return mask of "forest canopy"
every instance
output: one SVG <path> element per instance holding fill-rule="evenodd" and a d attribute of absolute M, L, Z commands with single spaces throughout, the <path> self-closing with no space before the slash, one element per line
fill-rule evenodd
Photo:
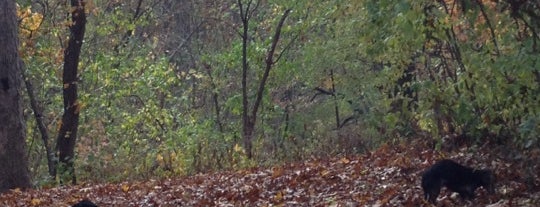
<path fill-rule="evenodd" d="M 353 1 L 223 0 L 129 0 L 123 1 L 85 0 L 86 25 L 76 77 L 78 92 L 75 113 L 80 114 L 75 152 L 75 165 L 81 181 L 111 181 L 158 176 L 186 175 L 202 172 L 250 167 L 309 158 L 361 153 L 385 143 L 406 141 L 416 138 L 424 139 L 437 149 L 463 144 L 484 144 L 505 145 L 514 150 L 531 150 L 540 148 L 540 87 L 540 35 L 540 5 L 535 1 L 439 0 L 357 0 Z M 35 181 L 47 184 L 49 153 L 46 149 L 55 147 L 54 141 L 43 136 L 56 137 L 63 122 L 62 92 L 67 86 L 62 83 L 64 58 L 74 20 L 65 17 L 76 9 L 64 0 L 18 0 L 20 52 L 25 64 L 24 75 L 26 84 L 34 87 L 25 91 L 25 115 L 31 172 Z M 34 114 L 40 114 L 41 120 L 34 118 Z M 35 97 L 36 105 L 30 103 Z"/>

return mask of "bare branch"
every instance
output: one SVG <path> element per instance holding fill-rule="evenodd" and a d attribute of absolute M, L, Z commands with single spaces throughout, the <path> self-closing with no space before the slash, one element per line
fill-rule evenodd
<path fill-rule="evenodd" d="M 281 30 L 285 21 L 291 10 L 287 9 L 283 14 L 277 26 L 272 43 L 271 47 L 267 55 L 266 60 L 266 67 L 261 81 L 259 85 L 255 102 L 253 106 L 252 116 L 253 122 L 255 121 L 256 117 L 256 115 L 261 104 L 265 85 L 269 75 L 269 73 L 273 65 L 273 57 L 281 34 Z"/>
<path fill-rule="evenodd" d="M 284 13 L 277 26 L 276 31 L 273 38 L 271 47 L 267 55 L 266 59 L 267 69 L 269 66 L 270 68 L 273 63 L 273 56 L 275 52 L 275 50 L 281 34 L 281 30 L 283 26 L 284 22 L 286 18 L 289 14 L 291 10 L 289 9 L 287 9 Z"/>
<path fill-rule="evenodd" d="M 497 41 L 493 26 L 492 25 L 490 20 L 485 11 L 484 5 L 483 4 L 480 0 L 476 0 L 476 1 L 480 8 L 482 15 L 486 21 L 487 24 L 491 34 L 493 44 L 494 44 L 496 52 L 496 55 L 499 55 L 500 53 L 500 52 Z"/>

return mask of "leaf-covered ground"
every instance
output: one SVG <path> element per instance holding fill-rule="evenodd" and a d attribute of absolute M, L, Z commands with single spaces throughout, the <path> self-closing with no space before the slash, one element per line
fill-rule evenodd
<path fill-rule="evenodd" d="M 420 182 L 421 172 L 440 158 L 450 158 L 469 166 L 494 169 L 498 178 L 496 195 L 488 195 L 481 187 L 476 193 L 478 197 L 472 202 L 461 200 L 457 195 L 444 190 L 439 197 L 438 206 L 540 206 L 540 192 L 539 163 L 524 162 L 524 157 L 538 156 L 538 154 L 508 155 L 501 159 L 503 153 L 481 153 L 495 150 L 463 148 L 447 154 L 423 149 L 420 143 L 393 146 L 385 145 L 375 151 L 364 155 L 323 159 L 312 159 L 301 162 L 266 168 L 257 168 L 232 172 L 223 172 L 179 178 L 110 184 L 91 184 L 25 191 L 15 190 L 0 196 L 0 206 L 69 206 L 84 198 L 88 198 L 100 206 L 430 206 L 423 200 Z M 508 157 L 513 157 L 514 161 L 510 162 Z"/>

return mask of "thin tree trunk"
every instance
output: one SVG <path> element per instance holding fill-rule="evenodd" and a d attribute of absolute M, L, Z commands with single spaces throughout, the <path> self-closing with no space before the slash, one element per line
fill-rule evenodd
<path fill-rule="evenodd" d="M 21 92 L 21 74 L 22 66 L 18 51 L 17 23 L 15 1 L 7 0 L 0 0 L 0 45 L 3 47 L 0 50 L 0 192 L 15 188 L 26 188 L 31 186 L 26 153 L 25 134 L 25 121 L 23 116 Z"/>
<path fill-rule="evenodd" d="M 32 108 L 38 129 L 40 132 L 45 148 L 47 156 L 48 171 L 50 176 L 53 177 L 55 176 L 55 171 L 54 154 L 50 146 L 49 141 L 49 137 L 47 129 L 43 120 L 42 109 L 38 105 L 35 96 L 34 90 L 30 80 L 28 80 L 24 72 L 22 72 L 22 76 L 24 80 L 28 95 L 30 102 L 31 108 Z"/>
<path fill-rule="evenodd" d="M 203 67 L 205 68 L 208 75 L 209 76 L 212 89 L 212 98 L 214 106 L 214 108 L 216 116 L 216 121 L 215 119 L 216 124 L 218 127 L 219 132 L 223 135 L 224 131 L 223 126 L 223 124 L 221 120 L 221 112 L 219 102 L 219 98 L 218 89 L 214 79 L 212 73 L 210 66 L 206 64 L 204 64 Z"/>
<path fill-rule="evenodd" d="M 219 133 L 222 140 L 225 140 L 223 124 L 221 120 L 221 112 L 219 102 L 219 98 L 218 89 L 214 79 L 212 73 L 210 66 L 206 64 L 203 64 L 204 68 L 205 68 L 208 75 L 209 76 L 212 89 L 212 97 L 215 113 L 216 119 L 215 117 L 215 122 L 218 128 Z M 222 162 L 221 164 L 222 157 L 216 148 L 215 146 L 212 151 L 213 155 L 216 159 L 216 163 L 219 169 L 223 168 L 222 167 Z"/>
<path fill-rule="evenodd" d="M 242 20 L 243 30 L 241 35 L 242 41 L 242 82 L 241 80 L 242 88 L 242 104 L 243 108 L 242 112 L 243 126 L 243 135 L 244 147 L 246 151 L 248 158 L 252 158 L 252 144 L 252 136 L 253 128 L 250 122 L 251 118 L 249 117 L 248 110 L 249 107 L 247 87 L 247 73 L 248 69 L 247 54 L 248 32 L 249 26 L 250 11 L 249 11 L 252 1 L 248 2 L 246 7 L 244 11 L 244 5 L 241 0 L 238 0 L 238 3 L 240 11 L 240 15 Z"/>
<path fill-rule="evenodd" d="M 58 133 L 56 149 L 58 153 L 58 160 L 64 165 L 56 167 L 61 170 L 61 175 L 68 175 L 71 179 L 72 184 L 76 184 L 75 170 L 73 165 L 74 157 L 74 149 L 76 142 L 79 117 L 80 106 L 77 99 L 77 75 L 79 59 L 84 36 L 86 21 L 86 15 L 84 10 L 85 2 L 84 0 L 71 0 L 71 5 L 73 9 L 71 13 L 72 20 L 72 24 L 70 27 L 70 36 L 67 48 L 64 53 L 63 89 L 64 107 L 64 112 L 59 133 Z M 60 179 L 62 183 L 64 179 Z"/>
<path fill-rule="evenodd" d="M 119 53 L 119 50 L 127 45 L 130 39 L 133 35 L 133 30 L 131 29 L 129 29 L 123 36 L 119 42 L 119 44 L 115 46 L 114 47 L 114 51 L 118 53 Z M 130 23 L 134 23 L 135 22 L 143 15 L 142 6 L 143 0 L 138 0 L 136 8 L 132 18 L 130 19 Z"/>
<path fill-rule="evenodd" d="M 266 63 L 264 73 L 258 87 L 255 101 L 252 107 L 251 114 L 249 114 L 249 108 L 247 82 L 247 72 L 249 68 L 247 60 L 247 48 L 249 37 L 249 21 L 255 10 L 257 10 L 259 4 L 258 0 L 254 6 L 250 0 L 246 5 L 240 0 L 238 0 L 238 6 L 239 6 L 243 29 L 241 34 L 242 42 L 242 87 L 243 109 L 243 137 L 244 145 L 248 159 L 253 158 L 253 149 L 252 144 L 258 110 L 262 103 L 262 98 L 264 94 L 264 89 L 272 66 L 276 63 L 280 56 L 274 61 L 274 56 L 280 37 L 282 28 L 285 20 L 290 13 L 289 9 L 284 12 L 278 24 L 270 47 L 265 60 Z M 251 9 L 253 5 L 253 9 Z"/>

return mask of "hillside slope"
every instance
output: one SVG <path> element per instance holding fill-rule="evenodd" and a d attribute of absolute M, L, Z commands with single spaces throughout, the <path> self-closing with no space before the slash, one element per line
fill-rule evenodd
<path fill-rule="evenodd" d="M 429 206 L 422 198 L 423 193 L 420 187 L 421 172 L 438 159 L 449 158 L 469 166 L 494 169 L 498 178 L 496 195 L 489 195 L 481 188 L 476 191 L 477 197 L 473 202 L 462 201 L 457 195 L 443 189 L 438 201 L 438 206 L 540 206 L 539 173 L 529 170 L 522 170 L 527 163 L 518 162 L 511 163 L 495 156 L 485 153 L 488 149 L 477 149 L 463 148 L 447 154 L 440 153 L 430 150 L 422 150 L 421 143 L 395 145 L 385 145 L 374 151 L 365 155 L 324 159 L 312 159 L 270 168 L 258 168 L 229 172 L 196 175 L 188 177 L 109 184 L 88 184 L 80 186 L 71 186 L 48 189 L 20 191 L 16 190 L 0 196 L 0 206 L 68 206 L 84 198 L 88 198 L 100 206 Z M 535 162 L 532 167 L 528 165 L 527 169 L 539 169 Z"/>

